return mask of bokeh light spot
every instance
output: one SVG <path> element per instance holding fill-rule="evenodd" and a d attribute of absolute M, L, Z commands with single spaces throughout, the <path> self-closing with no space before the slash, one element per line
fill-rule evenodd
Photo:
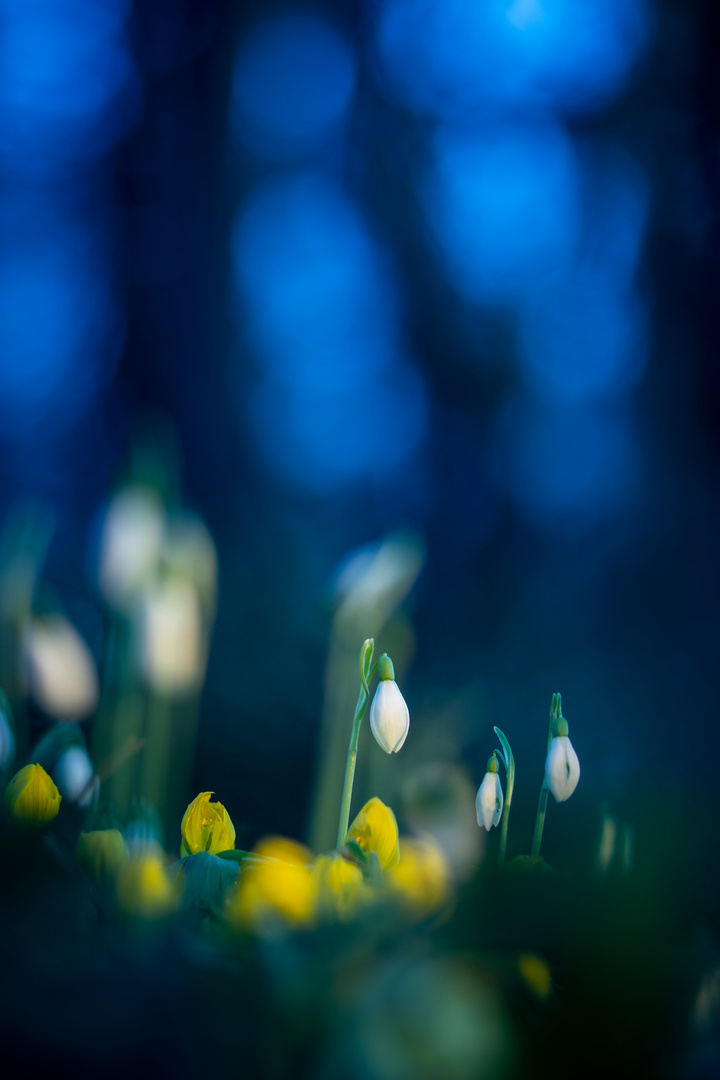
<path fill-rule="evenodd" d="M 311 15 L 295 14 L 272 17 L 260 24 L 241 45 L 236 64 L 231 102 L 232 121 L 236 134 L 254 150 L 271 157 L 281 157 L 315 145 L 343 119 L 352 97 L 355 79 L 355 62 L 348 45 L 329 24 Z"/>
<path fill-rule="evenodd" d="M 451 280 L 468 299 L 490 304 L 512 302 L 566 269 L 576 249 L 578 229 L 578 201 L 576 164 L 570 142 L 558 127 L 545 122 L 525 125 L 489 127 L 472 132 L 442 130 L 435 142 L 435 163 L 425 181 L 423 193 L 427 217 L 438 240 Z"/>
<path fill-rule="evenodd" d="M 425 396 L 421 380 L 399 346 L 392 277 L 356 206 L 339 187 L 314 174 L 297 174 L 262 186 L 238 219 L 234 239 L 235 265 L 239 288 L 241 333 L 254 350 L 259 369 L 250 415 L 260 446 L 270 464 L 302 485 L 315 490 L 329 490 L 349 480 L 375 476 L 400 463 L 416 445 L 424 424 Z"/>

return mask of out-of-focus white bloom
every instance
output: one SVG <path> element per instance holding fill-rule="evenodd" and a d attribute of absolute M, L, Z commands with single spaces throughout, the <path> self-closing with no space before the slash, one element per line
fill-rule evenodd
<path fill-rule="evenodd" d="M 107 511 L 102 531 L 99 566 L 99 583 L 101 591 L 108 603 L 121 610 L 127 609 L 154 575 L 158 566 L 165 529 L 165 514 L 158 496 L 152 489 L 138 485 L 132 485 L 123 489 L 113 498 Z"/>
<path fill-rule="evenodd" d="M 339 600 L 338 617 L 341 622 L 354 622 L 358 617 L 367 620 L 369 612 L 382 626 L 409 593 L 423 565 L 424 553 L 421 543 L 416 539 L 411 538 L 391 537 L 381 542 L 364 547 L 353 554 L 347 559 L 336 580 L 336 594 Z"/>
<path fill-rule="evenodd" d="M 15 752 L 15 741 L 13 731 L 9 721 L 2 707 L 0 707 L 0 770 L 4 769 L 13 759 Z"/>
<path fill-rule="evenodd" d="M 214 542 L 208 529 L 198 517 L 184 514 L 170 519 L 162 553 L 163 564 L 170 576 L 184 578 L 194 584 L 199 596 L 205 617 L 212 619 L 215 613 L 217 589 L 217 556 Z"/>
<path fill-rule="evenodd" d="M 141 662 L 144 675 L 151 687 L 160 693 L 170 697 L 181 696 L 198 690 L 204 679 L 207 655 L 199 597 L 196 588 L 190 583 L 181 579 L 169 579 L 158 584 L 146 593 L 143 601 Z"/>
<path fill-rule="evenodd" d="M 478 790 L 476 798 L 476 813 L 478 826 L 488 831 L 499 823 L 502 813 L 504 801 L 503 792 L 497 768 L 497 763 L 494 758 L 489 762 L 488 769 Z M 491 771 L 491 764 L 495 765 L 495 770 Z"/>
<path fill-rule="evenodd" d="M 53 770 L 53 777 L 63 798 L 84 808 L 90 806 L 94 801 L 99 791 L 100 783 L 99 777 L 94 774 L 93 766 L 85 749 L 79 746 L 70 746 L 62 753 Z"/>
<path fill-rule="evenodd" d="M 82 719 L 93 713 L 97 705 L 99 689 L 96 667 L 88 646 L 70 622 L 63 616 L 57 614 L 44 618 L 33 618 L 27 623 L 22 636 L 22 649 L 27 671 L 30 693 L 40 708 L 50 716 L 59 720 Z"/>
<path fill-rule="evenodd" d="M 567 735 L 557 735 L 552 740 L 546 761 L 545 776 L 545 781 L 547 785 L 557 802 L 566 801 L 574 791 L 580 778 L 580 766 L 578 757 Z"/>
<path fill-rule="evenodd" d="M 372 732 L 379 746 L 388 754 L 399 751 L 404 743 L 409 729 L 409 709 L 393 677 L 392 662 L 384 655 L 379 661 L 378 670 L 380 678 L 370 709 L 370 724 Z M 383 661 L 387 664 L 383 670 Z"/>

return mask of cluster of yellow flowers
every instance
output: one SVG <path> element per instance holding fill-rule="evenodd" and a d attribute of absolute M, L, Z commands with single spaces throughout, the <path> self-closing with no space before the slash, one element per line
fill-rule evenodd
<path fill-rule="evenodd" d="M 451 895 L 450 867 L 441 849 L 431 839 L 405 838 L 400 842 L 395 814 L 377 797 L 367 802 L 350 826 L 343 849 L 315 856 L 300 843 L 277 836 L 261 839 L 253 852 L 243 855 L 237 881 L 228 896 L 225 911 L 227 925 L 234 929 L 260 932 L 280 926 L 310 927 L 324 921 L 349 922 L 381 900 L 398 903 L 411 917 L 422 918 L 439 909 Z M 81 865 L 96 882 L 113 882 L 119 906 L 129 914 L 149 918 L 167 915 L 181 904 L 183 878 L 178 868 L 173 870 L 160 846 L 153 841 L 128 847 L 119 829 L 106 829 L 80 833 L 76 854 Z M 223 804 L 211 801 L 212 792 L 202 792 L 189 804 L 181 823 L 181 857 L 185 859 L 203 853 L 218 855 L 234 851 L 235 828 Z M 6 788 L 5 803 L 10 816 L 20 825 L 39 828 L 49 824 L 58 813 L 61 797 L 52 779 L 40 764 L 30 764 L 19 771 Z"/>
<path fill-rule="evenodd" d="M 227 918 L 230 925 L 239 929 L 272 929 L 280 923 L 309 927 L 325 920 L 348 922 L 361 915 L 370 905 L 383 900 L 398 903 L 410 915 L 421 918 L 435 912 L 448 898 L 452 889 L 449 866 L 440 848 L 430 839 L 404 839 L 400 845 L 396 819 L 391 809 L 374 797 L 362 809 L 350 826 L 345 847 L 341 850 L 315 857 L 304 846 L 277 836 L 262 840 L 244 867 L 240 881 L 227 902 Z"/>

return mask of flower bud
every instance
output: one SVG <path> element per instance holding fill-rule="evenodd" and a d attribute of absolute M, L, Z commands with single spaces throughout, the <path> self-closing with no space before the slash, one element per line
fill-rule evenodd
<path fill-rule="evenodd" d="M 254 929 L 271 935 L 281 928 L 287 926 L 301 927 L 311 925 L 315 918 L 317 882 L 310 867 L 312 856 L 308 849 L 293 841 L 278 837 L 267 837 L 256 845 L 257 860 L 247 859 L 242 871 L 238 887 L 229 895 L 226 907 L 226 916 L 230 925 L 237 929 Z"/>
<path fill-rule="evenodd" d="M 545 776 L 546 785 L 558 803 L 565 801 L 573 794 L 580 776 L 580 766 L 578 757 L 569 739 L 567 723 L 563 717 L 555 722 L 554 729 L 555 733 L 546 759 Z"/>
<path fill-rule="evenodd" d="M 399 751 L 407 736 L 409 728 L 409 709 L 394 679 L 394 669 L 389 657 L 384 653 L 378 663 L 379 682 L 370 708 L 370 724 L 372 732 L 379 746 L 388 754 Z"/>
<path fill-rule="evenodd" d="M 180 903 L 182 895 L 182 888 L 179 878 L 173 878 L 166 868 L 166 861 L 163 851 L 156 845 L 143 845 L 133 852 L 127 860 L 122 863 L 117 879 L 117 895 L 120 906 L 130 915 L 148 919 L 161 918 L 176 910 Z"/>
<path fill-rule="evenodd" d="M 99 565 L 99 582 L 101 591 L 106 600 L 117 609 L 127 611 L 156 573 L 165 529 L 165 514 L 158 496 L 152 489 L 132 484 L 118 492 L 109 505 L 103 526 Z"/>
<path fill-rule="evenodd" d="M 334 918 L 342 922 L 348 922 L 355 913 L 359 904 L 367 898 L 368 888 L 364 883 L 362 871 L 356 863 L 344 858 L 339 852 L 328 855 L 319 855 L 315 860 L 312 871 L 316 889 L 316 906 L 319 914 L 327 918 Z"/>
<path fill-rule="evenodd" d="M 127 856 L 124 838 L 118 829 L 107 829 L 80 833 L 76 849 L 76 859 L 94 881 L 102 882 L 117 875 L 124 865 Z"/>
<path fill-rule="evenodd" d="M 186 810 L 181 823 L 181 857 L 204 852 L 215 854 L 232 849 L 235 843 L 235 829 L 227 811 L 221 803 L 208 801 L 213 792 L 206 792 L 198 795 Z"/>
<path fill-rule="evenodd" d="M 355 841 L 365 856 L 369 856 L 374 851 L 383 871 L 394 868 L 399 859 L 399 843 L 397 822 L 393 811 L 378 798 L 374 797 L 366 803 L 353 821 L 348 831 L 346 841 Z"/>
<path fill-rule="evenodd" d="M 67 748 L 59 758 L 53 770 L 54 778 L 63 797 L 83 808 L 87 808 L 95 801 L 100 785 L 100 780 L 95 774 L 92 764 L 86 751 L 83 747 L 75 745 Z"/>
<path fill-rule="evenodd" d="M 493 755 L 488 762 L 486 773 L 477 793 L 476 800 L 476 813 L 478 826 L 483 827 L 488 831 L 499 823 L 502 813 L 504 801 L 503 793 L 498 772 L 498 764 L 496 759 Z"/>
<path fill-rule="evenodd" d="M 185 579 L 175 577 L 159 582 L 144 595 L 142 613 L 142 667 L 145 678 L 154 691 L 168 697 L 181 697 L 198 692 L 204 680 L 207 657 L 207 643 L 204 636 L 200 600 L 195 586 Z"/>
<path fill-rule="evenodd" d="M 11 817 L 17 822 L 23 825 L 41 827 L 47 824 L 56 817 L 60 807 L 61 797 L 56 785 L 40 764 L 29 764 L 19 771 L 8 784 L 5 794 L 5 805 Z"/>

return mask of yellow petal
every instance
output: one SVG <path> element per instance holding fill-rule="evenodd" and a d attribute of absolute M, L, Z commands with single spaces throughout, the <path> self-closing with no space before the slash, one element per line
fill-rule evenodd
<path fill-rule="evenodd" d="M 235 829 L 228 813 L 220 802 L 210 803 L 211 792 L 205 792 L 198 795 L 194 801 L 187 807 L 181 823 L 181 853 L 182 857 L 200 852 L 208 852 L 214 854 L 234 848 L 235 838 Z"/>
<path fill-rule="evenodd" d="M 338 853 L 330 855 L 322 855 L 317 857 L 313 866 L 313 876 L 315 881 L 317 910 L 321 916 L 335 918 L 344 922 L 352 918 L 359 904 L 367 898 L 370 890 L 365 886 L 361 868 Z"/>
<path fill-rule="evenodd" d="M 374 797 L 366 803 L 352 823 L 347 835 L 347 840 L 354 840 L 366 856 L 372 851 L 376 853 L 382 869 L 386 871 L 397 865 L 399 857 L 398 827 L 393 811 L 378 798 Z"/>
<path fill-rule="evenodd" d="M 386 879 L 389 886 L 408 909 L 420 917 L 425 917 L 440 907 L 449 897 L 451 889 L 451 879 L 449 863 L 439 846 L 429 838 L 421 839 L 404 839 L 402 847 L 402 857 Z"/>
<path fill-rule="evenodd" d="M 55 783 L 40 764 L 29 764 L 19 771 L 8 784 L 5 794 L 5 805 L 12 818 L 20 824 L 31 826 L 44 826 L 55 818 L 59 810 L 61 797 Z"/>
<path fill-rule="evenodd" d="M 257 861 L 245 860 L 239 885 L 228 901 L 227 914 L 230 923 L 238 927 L 261 929 L 265 926 L 275 926 L 278 922 L 297 925 L 312 923 L 315 909 L 316 884 L 310 864 L 312 859 L 311 853 L 301 845 L 281 837 L 268 837 L 256 846 Z"/>
<path fill-rule="evenodd" d="M 173 879 L 167 872 L 163 853 L 159 849 L 151 848 L 133 854 L 122 867 L 117 879 L 117 896 L 121 907 L 129 914 L 143 918 L 152 919 L 161 917 L 174 911 L 179 905 L 181 897 L 181 887 L 178 878 Z"/>

